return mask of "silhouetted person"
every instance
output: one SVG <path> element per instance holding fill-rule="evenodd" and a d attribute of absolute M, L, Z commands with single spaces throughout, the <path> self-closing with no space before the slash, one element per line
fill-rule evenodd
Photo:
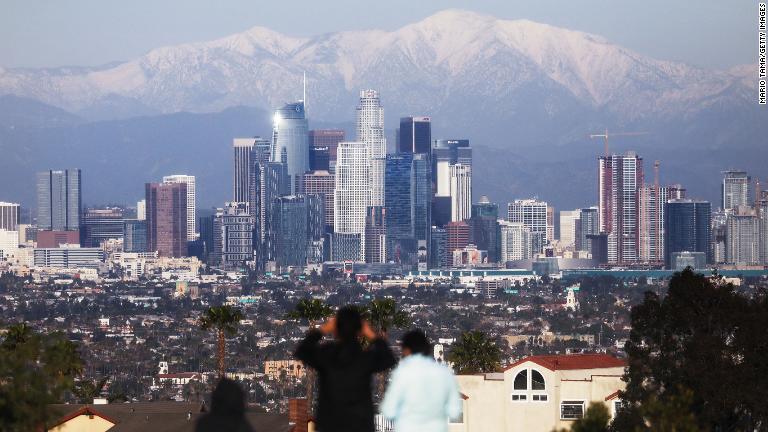
<path fill-rule="evenodd" d="M 198 419 L 196 426 L 196 432 L 222 432 L 226 431 L 247 432 L 253 432 L 252 428 L 245 417 L 245 394 L 241 387 L 233 380 L 222 378 L 217 385 L 212 394 L 211 401 L 211 411 L 205 414 Z"/>
<path fill-rule="evenodd" d="M 367 322 L 363 321 L 357 309 L 347 306 L 339 310 L 336 316 L 317 329 L 310 330 L 295 352 L 295 357 L 317 371 L 319 396 L 316 420 L 318 432 L 374 432 L 374 413 L 371 382 L 373 375 L 393 367 L 396 361 L 385 339 L 375 333 Z M 335 336 L 335 340 L 321 343 L 323 334 Z M 364 350 L 361 344 L 361 336 L 370 341 L 369 346 Z"/>
<path fill-rule="evenodd" d="M 393 373 L 383 401 L 381 405 L 381 412 L 384 417 L 394 420 L 396 432 L 447 432 L 449 419 L 457 418 L 462 412 L 462 403 L 457 382 L 451 370 L 447 367 L 436 362 L 433 357 L 432 347 L 423 331 L 413 330 L 404 335 L 401 343 L 403 358 Z"/>

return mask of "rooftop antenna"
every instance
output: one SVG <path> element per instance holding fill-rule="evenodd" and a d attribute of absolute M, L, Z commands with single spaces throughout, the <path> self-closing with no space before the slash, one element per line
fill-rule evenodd
<path fill-rule="evenodd" d="M 306 111 L 307 100 L 306 99 L 306 73 L 304 70 L 303 75 L 303 98 L 302 100 L 304 104 L 304 110 Z"/>

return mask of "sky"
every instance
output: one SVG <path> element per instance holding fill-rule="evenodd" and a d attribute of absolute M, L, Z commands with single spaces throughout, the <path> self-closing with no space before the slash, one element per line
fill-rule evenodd
<path fill-rule="evenodd" d="M 255 26 L 263 26 L 292 36 L 307 36 L 346 30 L 372 29 L 393 30 L 447 8 L 466 9 L 506 19 L 525 19 L 600 35 L 615 43 L 657 59 L 672 60 L 708 68 L 726 69 L 739 64 L 756 63 L 757 41 L 757 2 L 750 0 L 727 1 L 711 0 L 676 2 L 657 0 L 638 2 L 610 0 L 529 0 L 464 0 L 296 0 L 267 2 L 262 0 L 136 0 L 125 1 L 94 0 L 1 0 L 0 5 L 0 67 L 19 67 L 93 66 L 135 58 L 156 47 L 209 40 L 239 32 Z"/>

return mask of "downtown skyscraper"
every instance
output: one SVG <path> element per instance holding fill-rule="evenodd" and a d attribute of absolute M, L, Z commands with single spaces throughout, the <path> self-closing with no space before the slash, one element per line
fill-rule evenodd
<path fill-rule="evenodd" d="M 431 121 L 430 117 L 422 116 L 401 117 L 399 126 L 397 148 L 398 153 L 429 154 L 431 153 L 432 140 L 431 135 Z"/>
<path fill-rule="evenodd" d="M 643 159 L 633 152 L 628 152 L 623 155 L 600 156 L 599 161 L 599 171 L 598 175 L 599 189 L 600 231 L 607 234 L 608 248 L 608 263 L 621 265 L 638 261 L 639 231 L 639 206 L 638 202 L 639 190 L 643 183 Z"/>
<path fill-rule="evenodd" d="M 285 163 L 291 192 L 295 192 L 295 179 L 309 170 L 309 137 L 308 121 L 305 115 L 305 107 L 303 101 L 287 104 L 276 110 L 273 119 L 273 133 L 272 138 L 271 161 Z"/>
<path fill-rule="evenodd" d="M 337 162 L 335 178 L 334 203 L 334 238 L 332 242 L 333 254 L 337 259 L 359 261 L 364 258 L 365 246 L 365 234 L 367 209 L 371 204 L 370 170 L 371 170 L 368 145 L 362 142 L 341 142 L 338 147 Z"/>
<path fill-rule="evenodd" d="M 163 177 L 163 183 L 182 183 L 186 184 L 186 188 L 187 198 L 186 203 L 187 207 L 186 211 L 187 219 L 187 240 L 192 241 L 197 238 L 196 221 L 196 181 L 195 176 L 187 175 L 171 175 Z"/>
<path fill-rule="evenodd" d="M 155 251 L 162 257 L 182 257 L 187 255 L 187 229 L 188 225 L 187 214 L 187 183 L 147 183 L 145 187 L 147 236 L 147 247 L 150 252 Z"/>
<path fill-rule="evenodd" d="M 711 231 L 711 206 L 709 202 L 686 199 L 670 199 L 664 205 L 665 209 L 664 228 L 664 261 L 667 269 L 682 270 L 677 262 L 678 255 L 682 253 L 698 255 L 700 265 L 711 261 L 710 249 Z"/>
<path fill-rule="evenodd" d="M 384 162 L 386 155 L 386 140 L 384 134 L 384 115 L 378 92 L 370 89 L 360 91 L 359 105 L 356 110 L 356 123 L 357 141 L 365 144 L 369 163 L 370 183 L 370 205 L 379 206 L 384 205 Z"/>
<path fill-rule="evenodd" d="M 41 230 L 58 231 L 75 231 L 79 230 L 81 212 L 82 208 L 81 197 L 81 169 L 68 169 L 66 170 L 54 170 L 39 172 L 37 176 L 37 203 L 38 207 L 37 220 L 38 226 Z"/>
<path fill-rule="evenodd" d="M 249 184 L 251 177 L 251 171 L 258 168 L 261 164 L 268 162 L 270 157 L 271 147 L 270 140 L 256 136 L 252 138 L 234 138 L 233 143 L 233 202 L 249 202 Z"/>
<path fill-rule="evenodd" d="M 721 188 L 721 204 L 723 210 L 731 210 L 741 206 L 747 206 L 750 204 L 749 193 L 749 186 L 751 179 L 745 171 L 737 170 L 729 170 L 723 172 L 723 178 Z"/>

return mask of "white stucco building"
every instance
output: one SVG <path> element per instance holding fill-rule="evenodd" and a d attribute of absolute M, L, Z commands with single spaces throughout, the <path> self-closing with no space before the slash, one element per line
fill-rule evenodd
<path fill-rule="evenodd" d="M 591 402 L 598 402 L 608 404 L 610 415 L 615 415 L 617 404 L 621 403 L 617 397 L 618 391 L 624 389 L 625 384 L 621 379 L 624 372 L 625 362 L 612 356 L 603 354 L 530 356 L 513 364 L 501 373 L 457 376 L 464 401 L 463 418 L 450 424 L 450 432 L 534 432 L 539 431 L 546 432 L 562 428 L 570 428 L 574 420 L 583 416 Z"/>

